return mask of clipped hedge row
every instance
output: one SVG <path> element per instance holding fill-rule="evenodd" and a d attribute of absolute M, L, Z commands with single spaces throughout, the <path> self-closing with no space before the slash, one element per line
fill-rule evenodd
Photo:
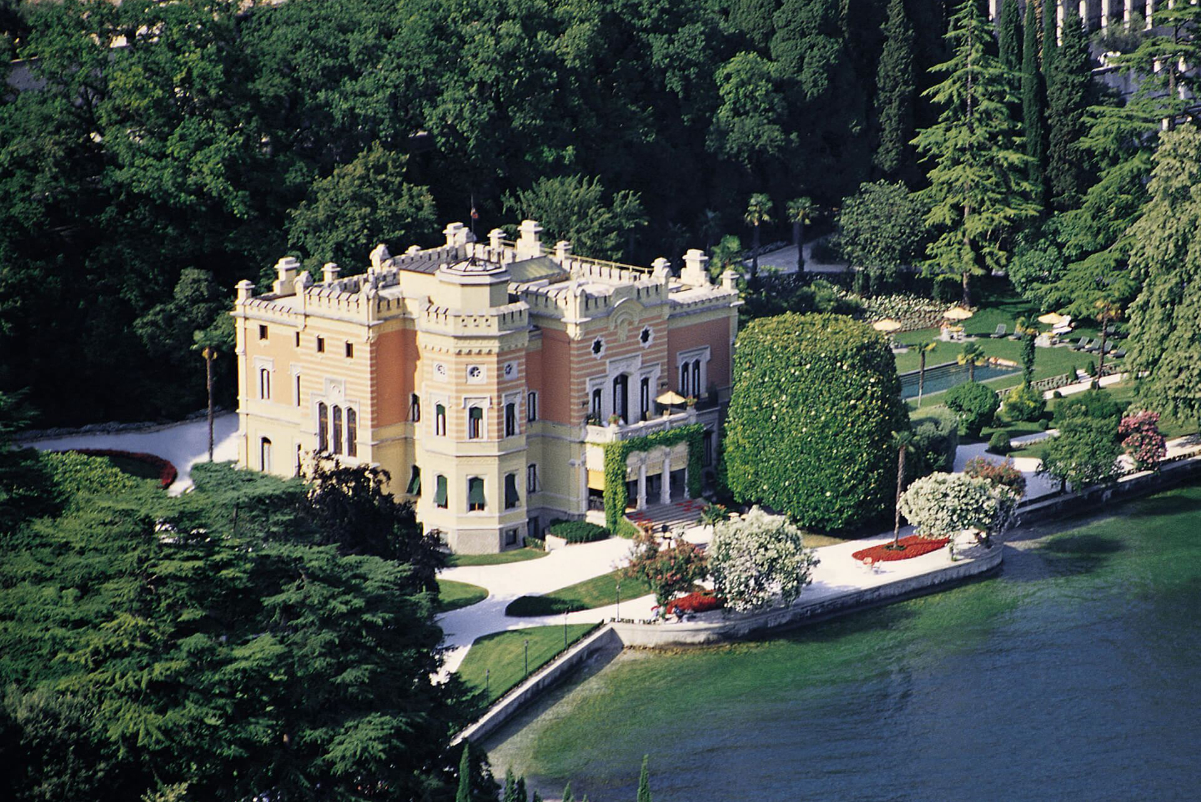
<path fill-rule="evenodd" d="M 594 542 L 608 537 L 610 532 L 603 527 L 581 520 L 560 520 L 552 523 L 547 530 L 548 534 L 563 538 L 570 544 Z"/>
<path fill-rule="evenodd" d="M 87 456 L 106 457 L 110 458 L 117 457 L 143 462 L 150 465 L 158 470 L 158 477 L 161 487 L 166 488 L 173 484 L 178 475 L 178 471 L 172 463 L 165 459 L 153 454 L 110 449 L 70 449 L 72 452 Z"/>

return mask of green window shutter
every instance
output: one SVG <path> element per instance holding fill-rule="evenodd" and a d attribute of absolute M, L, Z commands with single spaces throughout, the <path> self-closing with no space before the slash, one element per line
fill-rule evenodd
<path fill-rule="evenodd" d="M 420 470 L 417 465 L 412 466 L 411 476 L 406 493 L 409 495 L 419 496 L 421 491 L 421 485 Z"/>
<path fill-rule="evenodd" d="M 437 506 L 442 507 L 447 507 L 447 478 L 441 474 L 436 477 L 436 489 L 434 501 Z"/>
<path fill-rule="evenodd" d="M 482 506 L 486 504 L 484 492 L 484 481 L 480 478 L 470 478 L 468 485 L 468 499 L 469 505 L 478 505 Z"/>
<path fill-rule="evenodd" d="M 512 508 L 518 506 L 520 502 L 516 481 L 516 474 L 507 474 L 505 480 L 505 504 L 506 508 Z"/>

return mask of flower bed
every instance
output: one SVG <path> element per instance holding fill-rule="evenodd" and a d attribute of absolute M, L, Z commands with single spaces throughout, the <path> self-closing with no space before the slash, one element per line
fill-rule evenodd
<path fill-rule="evenodd" d="M 899 539 L 900 545 L 904 547 L 903 551 L 890 549 L 891 543 L 883 544 L 852 553 L 852 559 L 859 561 L 865 561 L 869 559 L 874 562 L 895 561 L 913 558 L 941 549 L 949 542 L 949 538 L 933 539 L 928 539 L 913 535 Z"/>
<path fill-rule="evenodd" d="M 110 449 L 70 449 L 70 451 L 87 456 L 92 456 L 114 458 L 122 458 L 145 463 L 158 470 L 158 480 L 163 488 L 169 487 L 177 478 L 178 472 L 175 466 L 167 460 L 152 454 Z"/>
<path fill-rule="evenodd" d="M 699 613 L 721 608 L 725 605 L 725 600 L 714 595 L 710 592 L 694 592 L 668 602 L 666 609 L 666 615 L 689 613 Z"/>

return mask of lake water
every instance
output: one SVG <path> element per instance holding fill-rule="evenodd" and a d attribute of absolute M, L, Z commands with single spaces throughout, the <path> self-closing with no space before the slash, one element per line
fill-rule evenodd
<path fill-rule="evenodd" d="M 1201 798 L 1201 492 L 1195 486 L 1120 507 L 1118 516 L 1080 524 L 1062 533 L 1022 532 L 1011 537 L 1000 574 L 941 593 L 853 615 L 768 641 L 675 653 L 629 652 L 558 691 L 485 743 L 499 775 L 510 766 L 556 796 L 569 778 L 578 799 L 587 792 L 592 802 L 633 801 L 642 756 L 649 753 L 655 802 L 842 800 L 1179 800 Z"/>

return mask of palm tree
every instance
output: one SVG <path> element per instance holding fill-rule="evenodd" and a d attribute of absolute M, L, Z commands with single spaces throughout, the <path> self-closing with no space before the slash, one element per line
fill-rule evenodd
<path fill-rule="evenodd" d="M 924 391 L 924 374 L 926 367 L 927 355 L 937 347 L 937 341 L 926 341 L 917 343 L 913 347 L 917 350 L 919 357 L 919 376 L 918 399 L 918 406 L 920 407 L 921 402 Z"/>
<path fill-rule="evenodd" d="M 753 228 L 753 236 L 751 276 L 752 280 L 757 278 L 758 268 L 758 252 L 760 245 L 760 224 L 773 222 L 770 215 L 771 207 L 771 197 L 764 193 L 756 193 L 751 196 L 744 218 L 745 222 Z"/>
<path fill-rule="evenodd" d="M 958 364 L 963 365 L 968 365 L 969 381 L 974 381 L 974 369 L 976 365 L 985 363 L 985 355 L 981 346 L 973 342 L 969 342 L 964 345 L 963 349 L 957 358 Z"/>
<path fill-rule="evenodd" d="M 1104 371 L 1106 343 L 1106 329 L 1109 322 L 1118 318 L 1121 314 L 1120 306 L 1106 299 L 1100 299 L 1095 302 L 1096 316 L 1101 325 L 1100 345 L 1098 369 L 1098 379 L 1104 378 Z"/>
<path fill-rule="evenodd" d="M 901 496 L 904 490 L 905 464 L 906 453 L 913 448 L 915 439 L 912 431 L 892 432 L 891 442 L 893 447 L 897 449 L 898 458 L 896 498 L 894 525 L 894 540 L 891 548 L 898 550 L 903 548 L 899 543 L 899 533 L 901 512 L 900 507 Z"/>
<path fill-rule="evenodd" d="M 208 440 L 208 454 L 209 462 L 213 462 L 214 443 L 213 363 L 222 352 L 232 352 L 234 348 L 234 339 L 233 320 L 228 314 L 220 314 L 216 320 L 206 329 L 194 331 L 192 349 L 199 352 L 205 361 L 206 370 Z"/>
<path fill-rule="evenodd" d="M 817 209 L 809 196 L 802 196 L 788 202 L 786 209 L 787 216 L 793 227 L 793 239 L 798 251 L 797 256 L 797 273 L 804 271 L 804 255 L 803 251 L 805 226 L 812 223 L 812 217 Z"/>
<path fill-rule="evenodd" d="M 698 219 L 698 223 L 699 233 L 704 237 L 706 244 L 706 251 L 712 250 L 714 244 L 720 237 L 722 233 L 721 228 L 721 217 L 719 212 L 711 209 L 704 209 L 701 213 Z"/>

